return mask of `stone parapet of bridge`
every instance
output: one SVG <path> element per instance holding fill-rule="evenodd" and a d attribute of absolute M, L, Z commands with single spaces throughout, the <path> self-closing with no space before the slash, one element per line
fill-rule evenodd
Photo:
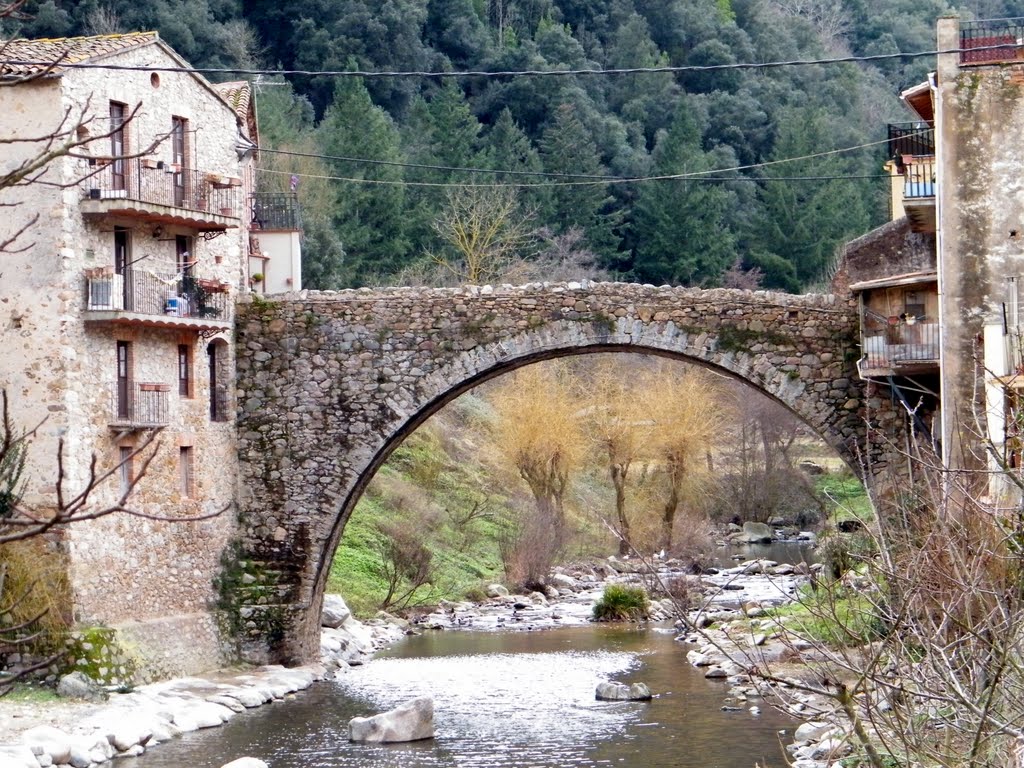
<path fill-rule="evenodd" d="M 222 598 L 250 660 L 296 663 L 314 658 L 318 646 L 319 612 L 330 563 L 348 516 L 373 475 L 400 442 L 440 407 L 485 380 L 533 362 L 562 356 L 615 351 L 659 355 L 699 364 L 745 382 L 786 406 L 858 472 L 879 472 L 891 459 L 890 445 L 899 444 L 905 420 L 887 397 L 873 395 L 855 373 L 859 347 L 857 307 L 842 297 L 717 289 L 707 290 L 618 283 L 577 283 L 447 289 L 407 288 L 296 293 L 239 304 L 237 316 L 239 504 L 242 538 L 221 579 Z"/>

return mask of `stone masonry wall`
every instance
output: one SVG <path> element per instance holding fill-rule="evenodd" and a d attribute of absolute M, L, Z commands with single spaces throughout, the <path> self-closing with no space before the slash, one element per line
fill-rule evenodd
<path fill-rule="evenodd" d="M 90 166 L 86 158 L 68 156 L 49 165 L 43 183 L 10 190 L 1 199 L 20 203 L 0 219 L 0 240 L 38 214 L 39 219 L 20 243 L 26 250 L 5 255 L 4 284 L 0 296 L 0 324 L 9 353 L 0 367 L 0 385 L 8 390 L 17 425 L 30 428 L 46 418 L 33 441 L 27 472 L 26 504 L 43 511 L 53 505 L 58 439 L 65 441 L 67 491 L 77 492 L 85 485 L 93 455 L 101 472 L 116 466 L 121 448 L 140 444 L 145 433 L 119 434 L 110 428 L 118 340 L 132 343 L 133 381 L 167 384 L 169 425 L 159 433 L 161 450 L 129 505 L 155 517 L 174 519 L 229 508 L 235 495 L 236 455 L 233 422 L 211 422 L 207 347 L 212 340 L 191 330 L 87 323 L 86 269 L 114 264 L 114 226 L 128 228 L 132 269 L 163 276 L 176 270 L 175 234 L 194 236 L 195 274 L 229 283 L 233 292 L 245 290 L 243 254 L 248 242 L 243 200 L 241 226 L 207 242 L 186 224 L 158 224 L 131 216 L 83 216 L 79 206 L 88 195 Z M 74 617 L 82 626 L 113 626 L 151 675 L 190 673 L 217 666 L 225 659 L 208 607 L 216 597 L 213 582 L 222 552 L 235 535 L 235 517 L 231 511 L 211 520 L 184 523 L 117 515 L 73 525 L 64 534 L 74 595 Z M 60 123 L 66 108 L 74 118 L 82 113 L 93 136 L 108 131 L 110 101 L 141 107 L 127 129 L 127 151 L 138 152 L 171 129 L 172 115 L 188 119 L 190 156 L 196 169 L 238 176 L 244 174 L 236 149 L 238 130 L 234 111 L 191 74 L 76 70 L 54 78 L 0 90 L 0 132 L 44 135 Z M 155 44 L 116 55 L 118 64 L 176 66 L 180 63 Z M 192 392 L 178 396 L 178 344 L 191 347 Z M 182 494 L 179 461 L 181 447 L 194 449 L 194 494 Z M 96 506 L 112 504 L 122 493 L 116 476 L 90 498 Z M 234 357 L 228 330 L 220 340 L 224 384 L 233 378 Z M 101 157 L 110 154 L 110 139 L 89 145 L 83 153 Z M 148 157 L 170 162 L 171 142 L 166 138 Z"/>
<path fill-rule="evenodd" d="M 584 282 L 456 289 L 397 289 L 292 294 L 270 301 L 259 299 L 238 306 L 237 319 L 241 547 L 239 563 L 230 578 L 238 628 L 247 636 L 246 649 L 252 659 L 298 662 L 311 658 L 316 647 L 318 616 L 327 571 L 347 517 L 374 472 L 406 435 L 446 402 L 484 380 L 540 359 L 591 352 L 620 351 L 665 355 L 701 363 L 730 374 L 785 404 L 855 468 L 869 455 L 875 472 L 886 465 L 884 447 L 866 435 L 868 421 L 886 436 L 899 437 L 903 421 L 887 399 L 873 395 L 855 375 L 855 361 L 859 355 L 856 309 L 852 303 L 832 297 Z"/>

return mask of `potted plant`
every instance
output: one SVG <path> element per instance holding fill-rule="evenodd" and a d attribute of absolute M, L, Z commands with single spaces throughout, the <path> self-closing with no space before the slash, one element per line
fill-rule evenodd
<path fill-rule="evenodd" d="M 250 280 L 252 283 L 257 284 L 263 282 L 264 278 L 263 273 L 256 272 L 251 275 Z"/>

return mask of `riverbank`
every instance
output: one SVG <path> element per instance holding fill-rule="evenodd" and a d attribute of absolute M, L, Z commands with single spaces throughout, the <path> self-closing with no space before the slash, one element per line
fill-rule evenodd
<path fill-rule="evenodd" d="M 356 621 L 338 598 L 326 600 L 321 644 L 322 664 L 297 670 L 274 668 L 228 672 L 201 680 L 180 680 L 143 687 L 130 694 L 116 694 L 108 704 L 67 706 L 63 703 L 35 705 L 0 702 L 0 743 L 19 742 L 41 725 L 62 730 L 65 736 L 53 734 L 46 756 L 59 757 L 62 739 L 78 746 L 79 759 L 76 768 L 99 765 L 113 753 L 135 755 L 185 730 L 219 725 L 247 708 L 287 699 L 311 684 L 365 662 L 375 650 L 409 633 L 456 629 L 484 631 L 529 630 L 588 624 L 594 606 L 606 584 L 625 581 L 649 582 L 656 576 L 630 562 L 613 560 L 557 570 L 545 592 L 514 596 L 496 584 L 489 588 L 493 596 L 481 604 L 447 603 L 409 622 L 385 615 L 367 624 Z M 659 565 L 656 577 L 666 583 L 685 584 L 690 595 L 701 593 L 711 600 L 707 609 L 685 616 L 688 622 L 723 621 L 791 600 L 803 576 L 795 567 L 755 559 L 710 575 L 686 575 L 673 563 Z M 738 680 L 739 672 L 719 675 L 709 668 L 707 677 L 735 678 L 732 686 L 723 690 L 723 706 L 731 708 L 741 695 L 751 702 L 763 693 L 749 682 Z M 674 601 L 663 599 L 652 604 L 652 620 L 679 620 Z M 18 768 L 50 765 L 45 759 L 31 762 L 24 749 L 7 750 L 23 762 L 2 763 Z M 118 741 L 106 737 L 107 747 L 97 743 L 104 734 L 109 737 L 117 729 Z"/>

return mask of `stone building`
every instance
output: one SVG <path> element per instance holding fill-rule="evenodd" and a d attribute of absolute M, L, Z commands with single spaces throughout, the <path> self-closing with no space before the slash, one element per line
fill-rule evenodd
<path fill-rule="evenodd" d="M 25 504 L 44 513 L 55 506 L 58 441 L 63 441 L 65 493 L 76 493 L 88 484 L 92 456 L 98 471 L 113 473 L 89 500 L 95 510 L 114 504 L 141 471 L 144 457 L 132 453 L 155 433 L 159 448 L 128 504 L 149 517 L 115 514 L 67 528 L 59 544 L 67 556 L 75 623 L 113 627 L 151 675 L 187 672 L 216 664 L 222 657 L 221 640 L 207 608 L 217 598 L 212 581 L 220 554 L 234 535 L 236 465 L 233 391 L 236 361 L 232 337 L 235 298 L 253 285 L 252 260 L 282 284 L 299 285 L 298 236 L 281 225 L 290 252 L 274 254 L 275 243 L 255 243 L 250 226 L 261 199 L 254 188 L 253 164 L 258 139 L 253 98 L 247 83 L 210 84 L 152 32 L 52 40 L 14 40 L 6 44 L 0 77 L 10 82 L 0 89 L 0 136 L 27 138 L 57 135 L 57 142 L 84 142 L 74 152 L 48 163 L 27 183 L 0 191 L 0 243 L 21 232 L 3 255 L 0 321 L 6 343 L 0 374 L 20 426 L 41 424 L 30 449 Z M 5 144 L 0 174 L 49 148 L 42 141 Z"/>
<path fill-rule="evenodd" d="M 1024 386 L 1024 355 L 1019 287 L 1024 270 L 1024 166 L 1018 150 L 1024 142 L 1024 23 L 1019 18 L 962 22 L 954 17 L 938 21 L 937 48 L 940 52 L 936 71 L 923 83 L 901 94 L 915 121 L 888 127 L 894 222 L 848 245 L 842 281 L 862 298 L 862 376 L 887 382 L 898 395 L 936 409 L 934 436 L 947 466 L 974 469 L 1020 468 L 1024 435 L 1024 410 L 1019 406 Z M 995 471 L 987 488 L 993 505 L 1011 503 L 1018 494 L 1008 492 L 1003 471 Z"/>

